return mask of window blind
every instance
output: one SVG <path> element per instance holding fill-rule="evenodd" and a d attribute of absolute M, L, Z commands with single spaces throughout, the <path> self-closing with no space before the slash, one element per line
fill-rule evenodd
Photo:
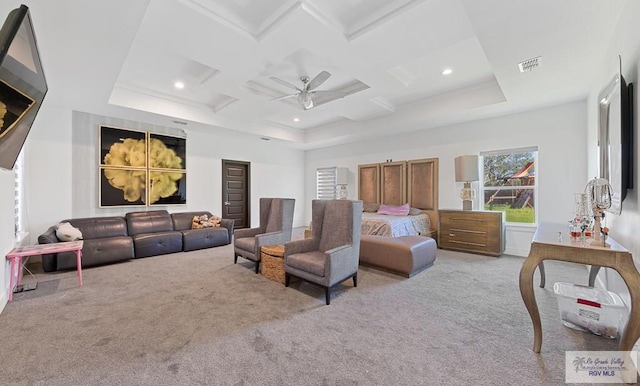
<path fill-rule="evenodd" d="M 23 213 L 24 187 L 24 159 L 22 151 L 18 157 L 14 166 L 14 235 L 16 236 L 24 231 Z"/>
<path fill-rule="evenodd" d="M 317 199 L 337 199 L 336 184 L 336 175 L 337 167 L 330 167 L 328 168 L 318 168 L 316 174 L 317 195 Z"/>

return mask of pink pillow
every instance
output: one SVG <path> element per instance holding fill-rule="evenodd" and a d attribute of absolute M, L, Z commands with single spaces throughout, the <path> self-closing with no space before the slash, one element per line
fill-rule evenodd
<path fill-rule="evenodd" d="M 393 215 L 400 216 L 405 216 L 409 214 L 410 208 L 409 204 L 407 203 L 401 206 L 397 206 L 381 204 L 377 212 L 379 214 Z"/>

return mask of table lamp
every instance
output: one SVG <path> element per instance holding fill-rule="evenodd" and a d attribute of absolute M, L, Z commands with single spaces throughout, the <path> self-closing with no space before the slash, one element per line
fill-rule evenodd
<path fill-rule="evenodd" d="M 473 200 L 475 197 L 475 192 L 471 187 L 471 182 L 479 180 L 478 165 L 478 155 L 463 155 L 455 158 L 455 176 L 456 182 L 464 182 L 464 186 L 460 193 L 460 197 L 463 201 L 463 210 L 473 210 Z"/>

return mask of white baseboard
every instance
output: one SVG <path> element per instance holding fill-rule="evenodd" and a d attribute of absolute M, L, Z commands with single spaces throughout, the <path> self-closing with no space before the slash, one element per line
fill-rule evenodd
<path fill-rule="evenodd" d="M 527 249 L 513 248 L 505 248 L 504 254 L 512 255 L 514 256 L 527 257 L 529 253 L 529 250 Z"/>

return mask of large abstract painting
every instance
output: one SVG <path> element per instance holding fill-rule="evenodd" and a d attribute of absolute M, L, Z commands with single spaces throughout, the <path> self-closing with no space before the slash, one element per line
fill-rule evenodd
<path fill-rule="evenodd" d="M 100 126 L 100 207 L 128 206 L 181 205 L 186 204 L 186 139 L 144 132 L 105 126 Z"/>

